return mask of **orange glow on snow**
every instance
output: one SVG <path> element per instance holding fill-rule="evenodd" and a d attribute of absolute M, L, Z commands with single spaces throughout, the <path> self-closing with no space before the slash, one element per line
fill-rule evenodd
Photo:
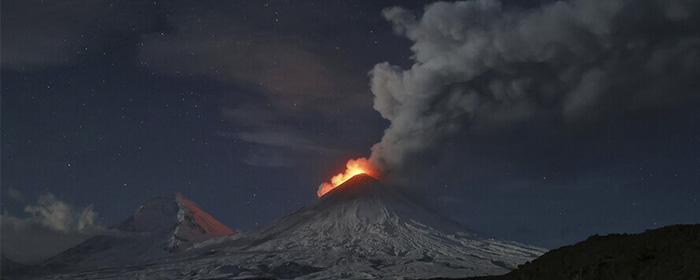
<path fill-rule="evenodd" d="M 378 170 L 371 164 L 367 158 L 361 157 L 363 158 L 351 159 L 347 162 L 345 171 L 336 175 L 331 178 L 330 182 L 325 182 L 320 185 L 316 195 L 320 197 L 340 185 L 354 176 L 360 174 L 366 174 L 376 178 L 379 174 Z"/>

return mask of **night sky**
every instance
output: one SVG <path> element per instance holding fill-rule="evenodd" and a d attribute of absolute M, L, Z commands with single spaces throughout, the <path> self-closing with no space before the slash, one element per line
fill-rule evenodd
<path fill-rule="evenodd" d="M 571 7 L 591 29 L 561 24 L 568 10 L 546 1 L 505 1 L 498 7 L 487 7 L 491 1 L 480 1 L 479 14 L 474 7 L 434 7 L 431 20 L 418 22 L 428 1 L 31 1 L 2 2 L 2 196 L 3 226 L 14 231 L 3 235 L 3 242 L 12 242 L 13 234 L 31 238 L 35 231 L 59 231 L 64 235 L 88 236 L 85 228 L 109 226 L 122 221 L 147 199 L 180 191 L 230 227 L 250 231 L 314 201 L 317 185 L 342 169 L 347 159 L 370 155 L 370 147 L 379 142 L 390 125 L 410 148 L 389 148 L 390 162 L 399 151 L 406 151 L 399 164 L 387 165 L 391 172 L 386 184 L 396 185 L 441 213 L 487 235 L 551 248 L 578 241 L 592 234 L 639 231 L 671 224 L 700 222 L 700 56 L 700 14 L 696 3 L 681 9 L 674 2 L 657 10 L 652 0 L 610 9 L 618 12 L 612 21 L 596 3 Z M 435 26 L 471 36 L 504 41 L 476 56 L 485 62 L 472 62 L 462 53 L 447 62 L 424 63 L 437 73 L 447 73 L 428 86 L 408 81 L 402 89 L 411 93 L 410 85 L 433 93 L 427 107 L 374 104 L 379 91 L 376 64 L 387 62 L 399 70 L 452 51 L 452 41 L 433 38 Z M 454 109 L 445 92 L 463 92 L 479 92 L 479 103 Z M 546 44 L 512 43 L 504 30 L 536 31 Z M 483 26 L 469 31 L 448 27 L 454 14 L 468 26 Z M 399 128 L 399 121 L 382 116 L 402 110 L 415 118 L 400 119 L 408 128 Z M 71 227 L 66 219 L 52 220 L 59 212 L 77 216 Z M 88 227 L 79 225 L 87 212 L 96 217 Z M 572 69 L 570 83 L 562 67 Z M 580 91 L 597 93 L 578 99 Z M 405 107 L 422 108 L 418 116 Z M 482 74 L 463 78 L 476 69 Z M 502 91 L 513 99 L 500 99 Z M 399 5 L 403 10 L 386 10 Z"/>

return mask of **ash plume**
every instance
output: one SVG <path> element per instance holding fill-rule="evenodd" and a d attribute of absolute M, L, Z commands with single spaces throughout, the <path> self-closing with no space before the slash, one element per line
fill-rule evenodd
<path fill-rule="evenodd" d="M 696 1 L 668 0 L 625 1 L 621 0 L 577 0 L 552 2 L 529 8 L 507 6 L 497 0 L 474 0 L 451 3 L 439 2 L 427 6 L 420 17 L 400 7 L 384 9 L 383 15 L 393 26 L 396 33 L 412 41 L 413 65 L 406 69 L 385 62 L 376 65 L 371 72 L 371 89 L 374 95 L 374 109 L 391 122 L 380 142 L 372 147 L 371 162 L 386 169 L 400 169 L 411 156 L 438 145 L 446 138 L 458 133 L 514 126 L 518 124 L 545 120 L 567 124 L 590 122 L 679 102 L 698 93 L 700 66 L 700 22 L 698 18 L 700 4 Z"/>

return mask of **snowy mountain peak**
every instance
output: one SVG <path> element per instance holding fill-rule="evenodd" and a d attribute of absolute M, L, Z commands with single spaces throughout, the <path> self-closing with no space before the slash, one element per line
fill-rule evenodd
<path fill-rule="evenodd" d="M 43 266 L 49 269 L 64 270 L 72 270 L 91 269 L 104 266 L 114 266 L 133 265 L 171 256 L 192 247 L 195 243 L 217 237 L 236 234 L 236 232 L 224 225 L 202 209 L 195 203 L 178 192 L 173 196 L 150 199 L 144 203 L 126 220 L 117 226 L 101 235 L 95 236 L 70 249 L 44 262 Z"/>
<path fill-rule="evenodd" d="M 176 194 L 175 204 L 177 205 L 177 222 L 172 236 L 170 242 L 169 247 L 175 249 L 185 247 L 197 242 L 200 242 L 213 237 L 231 235 L 237 232 L 232 230 L 204 211 L 195 203 L 180 193 Z"/>
<path fill-rule="evenodd" d="M 140 206 L 139 206 L 132 216 L 118 226 L 117 227 L 118 229 L 129 232 L 166 232 L 172 230 L 177 222 L 177 213 L 179 208 L 172 197 L 156 197 L 145 202 Z"/>
<path fill-rule="evenodd" d="M 118 229 L 129 232 L 156 233 L 167 233 L 172 234 L 169 247 L 174 249 L 183 247 L 183 245 L 189 244 L 213 237 L 236 234 L 237 233 L 220 222 L 208 213 L 201 209 L 197 204 L 180 193 L 176 193 L 174 197 L 159 197 L 147 201 L 142 205 L 124 222 L 117 227 Z"/>
<path fill-rule="evenodd" d="M 243 256 L 246 251 L 251 254 L 238 261 L 240 266 L 253 268 L 262 263 L 270 267 L 282 266 L 291 263 L 315 272 L 304 276 L 312 279 L 333 279 L 342 274 L 352 279 L 389 278 L 410 278 L 471 276 L 504 273 L 523 263 L 540 255 L 544 250 L 515 243 L 482 238 L 446 218 L 436 214 L 403 194 L 399 188 L 385 185 L 368 175 L 357 175 L 329 192 L 310 205 L 284 217 L 270 226 L 239 240 L 238 245 L 223 249 Z M 259 252 L 276 252 L 273 254 L 263 254 Z"/>
<path fill-rule="evenodd" d="M 385 223 L 392 219 L 397 223 L 412 223 L 431 227 L 449 233 L 461 232 L 463 234 L 473 234 L 470 230 L 447 218 L 439 215 L 428 209 L 423 205 L 406 196 L 400 189 L 394 186 L 387 186 L 375 178 L 365 174 L 361 174 L 353 177 L 329 192 L 307 208 L 305 211 L 320 214 L 314 221 L 318 222 L 325 218 L 335 220 L 334 224 L 342 223 L 359 224 L 360 227 L 379 223 Z"/>
<path fill-rule="evenodd" d="M 366 174 L 358 174 L 349 179 L 345 182 L 330 191 L 318 199 L 325 201 L 329 200 L 348 199 L 354 199 L 374 195 L 379 195 L 386 191 L 384 186 L 375 178 Z"/>

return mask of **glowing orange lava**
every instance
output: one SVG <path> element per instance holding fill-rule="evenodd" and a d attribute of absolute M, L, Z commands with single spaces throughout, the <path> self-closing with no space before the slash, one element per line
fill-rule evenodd
<path fill-rule="evenodd" d="M 320 197 L 340 185 L 354 176 L 360 174 L 366 174 L 376 178 L 379 174 L 378 170 L 371 164 L 367 158 L 361 157 L 363 158 L 351 159 L 347 162 L 345 171 L 336 175 L 331 178 L 330 182 L 325 182 L 320 185 L 316 195 Z"/>

